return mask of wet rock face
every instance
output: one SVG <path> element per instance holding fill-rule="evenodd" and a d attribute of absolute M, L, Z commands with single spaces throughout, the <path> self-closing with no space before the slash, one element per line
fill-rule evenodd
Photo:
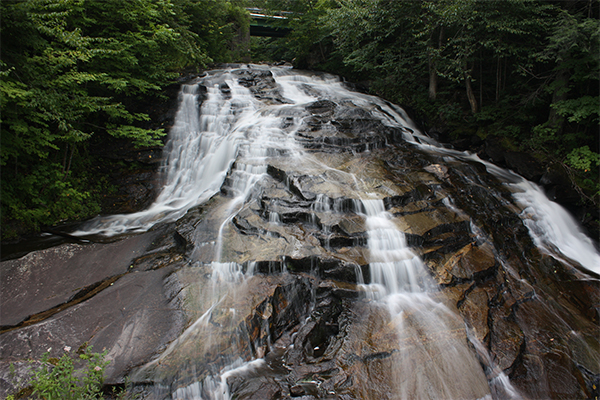
<path fill-rule="evenodd" d="M 254 96 L 259 99 L 271 103 L 284 103 L 285 101 L 281 96 L 279 89 L 270 71 L 264 70 L 240 69 L 234 72 L 238 77 L 239 84 L 250 89 Z"/>
<path fill-rule="evenodd" d="M 40 359 L 43 353 L 49 352 L 50 357 L 61 357 L 65 345 L 75 349 L 85 344 L 91 345 L 94 352 L 108 351 L 106 359 L 111 362 L 104 374 L 107 384 L 122 381 L 126 372 L 133 367 L 146 361 L 169 342 L 175 339 L 181 330 L 184 319 L 178 304 L 181 289 L 174 273 L 182 258 L 178 253 L 171 233 L 161 229 L 112 243 L 80 245 L 68 244 L 33 252 L 22 258 L 1 263 L 2 291 L 2 307 L 0 335 L 0 370 L 4 379 L 0 382 L 0 398 L 18 389 L 19 381 L 11 376 L 9 364 L 14 362 L 18 366 L 30 359 Z M 23 376 L 21 382 L 27 382 L 27 377 Z"/>
<path fill-rule="evenodd" d="M 539 323 L 553 333 L 553 342 L 566 341 L 571 329 L 581 333 L 597 346 L 592 333 L 598 326 L 597 309 L 593 306 L 598 289 L 597 282 L 590 283 L 574 268 L 559 263 L 539 253 L 530 239 L 527 229 L 511 205 L 511 193 L 478 163 L 448 164 L 441 157 L 425 154 L 401 141 L 402 130 L 384 125 L 366 110 L 330 100 L 319 100 L 305 106 L 305 119 L 295 134 L 296 140 L 310 155 L 310 160 L 290 160 L 285 157 L 268 157 L 266 173 L 251 201 L 237 212 L 223 233 L 222 256 L 243 266 L 255 263 L 256 270 L 263 274 L 276 274 L 282 271 L 308 274 L 319 279 L 308 319 L 299 325 L 293 323 L 272 339 L 275 345 L 263 351 L 275 374 L 230 378 L 230 386 L 238 398 L 326 398 L 331 395 L 340 398 L 388 398 L 397 384 L 389 374 L 399 349 L 393 332 L 387 331 L 386 341 L 374 332 L 357 335 L 365 326 L 385 326 L 385 312 L 366 302 L 357 286 L 345 290 L 340 299 L 331 288 L 341 284 L 370 283 L 368 241 L 363 212 L 355 200 L 361 196 L 355 184 L 358 179 L 364 192 L 378 193 L 399 229 L 405 232 L 409 245 L 418 250 L 431 274 L 440 286 L 439 297 L 457 310 L 475 338 L 485 346 L 493 362 L 481 361 L 491 383 L 502 370 L 526 397 L 590 396 L 599 372 L 581 373 L 581 362 L 593 354 L 565 356 L 561 351 L 538 346 Z M 214 256 L 206 232 L 211 229 L 204 221 L 191 230 L 194 219 L 183 218 L 178 227 L 189 243 L 201 243 L 189 253 L 192 258 L 208 262 Z M 530 303 L 544 304 L 553 316 L 527 312 Z M 574 378 L 557 385 L 548 377 L 568 371 Z M 571 284 L 579 288 L 582 299 L 566 298 L 564 292 Z M 365 351 L 364 342 L 374 342 L 373 336 L 378 336 L 378 347 Z M 234 196 L 227 181 L 221 193 L 227 198 Z M 460 211 L 449 208 L 443 202 L 450 198 Z M 547 263 L 556 265 L 557 271 L 549 274 Z M 527 318 L 518 317 L 526 312 Z"/>
<path fill-rule="evenodd" d="M 520 217 L 509 189 L 476 161 L 449 160 L 444 154 L 427 153 L 402 138 L 411 128 L 382 123 L 382 105 L 365 107 L 352 98 L 324 98 L 294 106 L 270 71 L 244 68 L 232 72 L 239 84 L 267 106 L 288 105 L 280 110 L 279 126 L 292 139 L 283 147 L 265 148 L 258 162 L 248 151 L 240 151 L 218 193 L 171 225 L 165 225 L 150 232 L 105 245 L 66 245 L 2 264 L 3 302 L 19 294 L 11 310 L 2 310 L 1 358 L 7 362 L 41 355 L 50 337 L 55 349 L 68 339 L 73 347 L 87 341 L 109 351 L 108 383 L 119 382 L 126 376 L 149 398 L 190 398 L 220 391 L 236 399 L 395 399 L 402 393 L 407 398 L 431 398 L 410 375 L 416 370 L 434 393 L 453 393 L 455 398 L 510 398 L 511 389 L 526 398 L 593 398 L 598 392 L 600 372 L 599 313 L 600 290 L 596 278 L 538 251 Z M 424 303 L 438 312 L 430 331 L 419 331 L 419 313 L 408 311 L 394 316 L 383 303 L 366 295 L 373 268 L 364 198 L 380 200 L 392 224 L 403 233 L 409 249 L 418 256 L 435 288 Z M 430 376 L 443 347 L 464 343 L 476 370 L 467 386 L 442 388 L 441 380 Z M 238 175 L 259 163 L 265 169 L 254 187 L 241 197 Z M 229 85 L 217 84 L 225 99 L 235 95 Z M 46 269 L 54 271 L 51 291 L 44 282 Z M 514 387 L 499 386 L 499 377 L 506 375 Z M 71 303 L 78 294 L 92 293 L 84 301 Z M 459 376 L 462 372 L 446 371 L 448 376 Z M 24 324 L 29 315 L 42 315 Z M 458 359 L 466 355 L 456 346 Z"/>

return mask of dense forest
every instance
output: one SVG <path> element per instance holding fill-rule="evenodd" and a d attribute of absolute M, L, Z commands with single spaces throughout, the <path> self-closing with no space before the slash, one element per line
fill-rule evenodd
<path fill-rule="evenodd" d="M 597 211 L 600 197 L 599 110 L 600 7 L 598 1 L 463 0 L 411 1 L 381 0 L 90 0 L 3 0 L 0 4 L 1 58 L 0 62 L 2 239 L 67 221 L 81 220 L 102 212 L 102 195 L 111 190 L 111 182 L 94 167 L 105 161 L 93 151 L 96 146 L 110 146 L 116 139 L 142 148 L 163 145 L 166 132 L 153 126 L 143 105 L 164 101 L 164 89 L 183 75 L 226 62 L 290 61 L 295 67 L 333 72 L 361 85 L 371 92 L 413 110 L 416 120 L 441 138 L 469 144 L 493 138 L 499 146 L 532 154 L 541 164 L 559 164 L 567 173 L 583 202 Z M 250 21 L 249 7 L 259 7 L 267 14 L 285 11 L 286 19 L 276 20 L 292 30 L 283 38 L 255 37 L 248 41 Z"/>

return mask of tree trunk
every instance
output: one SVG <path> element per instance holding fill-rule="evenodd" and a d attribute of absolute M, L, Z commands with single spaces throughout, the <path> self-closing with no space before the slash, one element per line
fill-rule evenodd
<path fill-rule="evenodd" d="M 506 74 L 507 72 L 507 58 L 504 58 L 503 78 L 502 83 L 502 91 L 506 90 L 506 86 L 507 78 Z"/>
<path fill-rule="evenodd" d="M 67 161 L 69 145 L 67 142 L 65 149 L 62 166 L 62 171 L 64 174 L 67 169 Z"/>
<path fill-rule="evenodd" d="M 552 99 L 552 104 L 555 104 L 559 102 L 567 99 L 568 94 L 569 74 L 569 70 L 566 68 L 561 68 L 555 80 L 555 86 Z M 555 109 L 551 106 L 548 121 L 548 126 L 556 130 L 557 134 L 561 134 L 563 127 L 565 118 L 559 115 Z"/>
<path fill-rule="evenodd" d="M 429 99 L 433 101 L 436 99 L 437 95 L 437 71 L 433 62 L 430 55 L 429 60 Z"/>
<path fill-rule="evenodd" d="M 437 96 L 437 89 L 438 85 L 437 66 L 430 52 L 429 59 L 429 99 L 433 101 Z M 441 49 L 443 38 L 444 32 L 444 28 L 440 26 L 439 31 L 437 49 Z"/>
<path fill-rule="evenodd" d="M 502 58 L 498 57 L 497 62 L 496 85 L 496 89 L 495 98 L 496 105 L 499 101 L 500 96 L 501 78 L 501 59 Z"/>
<path fill-rule="evenodd" d="M 481 60 L 479 63 L 479 107 L 482 108 L 483 106 L 483 77 L 482 66 L 483 62 Z M 480 59 L 482 60 L 484 59 L 481 50 L 480 53 Z"/>
<path fill-rule="evenodd" d="M 478 110 L 478 106 L 476 97 L 473 90 L 471 80 L 470 74 L 467 72 L 465 72 L 465 80 L 467 96 L 471 107 L 471 111 L 475 114 Z"/>
<path fill-rule="evenodd" d="M 66 168 L 64 171 L 64 175 L 62 180 L 65 181 L 70 171 L 71 165 L 72 160 L 75 148 L 75 145 L 71 145 L 71 149 L 70 154 Z"/>

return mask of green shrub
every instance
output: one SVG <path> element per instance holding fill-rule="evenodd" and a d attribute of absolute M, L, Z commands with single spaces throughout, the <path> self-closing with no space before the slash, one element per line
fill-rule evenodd
<path fill-rule="evenodd" d="M 42 358 L 43 367 L 36 371 L 30 384 L 33 389 L 33 395 L 40 399 L 51 400 L 84 400 L 101 398 L 101 392 L 103 381 L 103 372 L 109 362 L 104 360 L 107 352 L 99 353 L 92 353 L 90 346 L 77 355 L 70 353 L 70 347 L 64 347 L 65 352 L 60 359 L 49 357 L 49 353 L 45 353 Z M 76 370 L 77 364 L 83 364 L 83 369 Z"/>

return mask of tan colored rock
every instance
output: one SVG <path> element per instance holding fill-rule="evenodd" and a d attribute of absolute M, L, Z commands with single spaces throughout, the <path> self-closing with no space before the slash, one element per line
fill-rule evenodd
<path fill-rule="evenodd" d="M 512 366 L 519 353 L 524 340 L 524 334 L 520 327 L 514 322 L 508 319 L 509 311 L 503 308 L 492 308 L 490 311 L 493 324 L 490 334 L 490 350 L 495 357 L 498 366 L 503 370 L 505 370 Z"/>
<path fill-rule="evenodd" d="M 465 300 L 465 293 L 469 292 L 474 285 L 473 281 L 444 287 L 438 292 L 433 293 L 432 296 L 434 298 L 438 301 L 443 302 L 448 307 L 452 309 L 456 310 L 457 304 Z"/>
<path fill-rule="evenodd" d="M 487 292 L 481 288 L 475 288 L 474 290 L 467 294 L 464 301 L 459 309 L 461 314 L 467 323 L 472 329 L 475 336 L 480 342 L 484 342 L 489 333 L 488 320 L 489 316 L 488 297 Z"/>
<path fill-rule="evenodd" d="M 441 208 L 434 211 L 428 211 L 412 214 L 408 214 L 398 218 L 402 220 L 402 224 L 406 227 L 404 231 L 408 233 L 415 234 L 421 236 L 432 229 L 439 225 L 464 221 L 464 219 L 448 210 L 444 208 Z M 426 202 L 423 207 L 418 207 L 417 211 L 425 208 L 429 206 Z M 404 207 L 403 211 L 410 211 L 410 207 Z M 419 202 L 415 203 L 411 203 L 413 206 Z"/>
<path fill-rule="evenodd" d="M 438 164 L 432 164 L 430 165 L 425 167 L 424 169 L 429 172 L 434 174 L 438 179 L 443 180 L 448 178 L 448 167 Z"/>
<path fill-rule="evenodd" d="M 487 242 L 480 246 L 474 246 L 470 244 L 456 253 L 458 260 L 453 265 L 451 271 L 452 275 L 458 278 L 467 279 L 472 278 L 474 274 L 492 268 L 496 263 L 492 248 Z"/>

